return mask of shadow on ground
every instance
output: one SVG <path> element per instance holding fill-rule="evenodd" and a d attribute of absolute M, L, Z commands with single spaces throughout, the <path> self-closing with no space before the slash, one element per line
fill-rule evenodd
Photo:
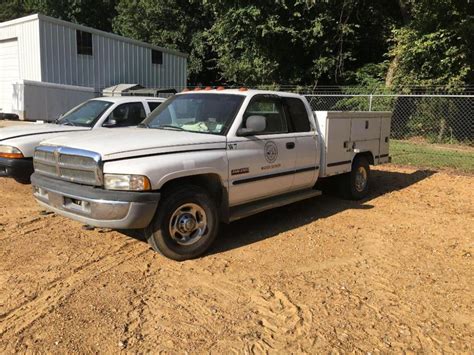
<path fill-rule="evenodd" d="M 219 253 L 249 245 L 275 236 L 279 234 L 311 223 L 316 220 L 328 217 L 346 210 L 353 209 L 369 210 L 375 207 L 369 201 L 385 194 L 401 190 L 419 182 L 433 175 L 436 171 L 426 170 L 418 170 L 412 173 L 407 173 L 373 170 L 371 174 L 371 191 L 365 199 L 357 201 L 351 201 L 338 198 L 334 189 L 329 186 L 323 195 L 271 210 L 234 222 L 229 225 L 222 225 L 220 233 L 208 255 Z M 143 233 L 139 231 L 119 231 L 130 237 L 146 242 Z"/>
<path fill-rule="evenodd" d="M 374 208 L 370 201 L 385 194 L 401 190 L 419 182 L 432 175 L 436 172 L 429 170 L 418 170 L 412 173 L 405 173 L 374 170 L 371 174 L 371 192 L 365 199 L 358 201 L 351 201 L 342 199 L 335 196 L 334 190 L 327 191 L 321 196 L 271 210 L 255 215 L 228 225 L 223 225 L 219 236 L 209 254 L 214 254 L 238 248 L 261 241 L 287 231 L 309 224 L 316 220 L 328 217 L 349 209 L 358 209 L 369 210 Z"/>

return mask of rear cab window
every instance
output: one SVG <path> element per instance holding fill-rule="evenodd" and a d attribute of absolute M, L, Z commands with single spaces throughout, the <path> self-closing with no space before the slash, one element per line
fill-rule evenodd
<path fill-rule="evenodd" d="M 148 106 L 150 110 L 150 112 L 151 112 L 157 108 L 157 107 L 161 105 L 162 102 L 154 101 L 147 101 Z"/>
<path fill-rule="evenodd" d="M 301 99 L 292 97 L 282 97 L 282 100 L 285 106 L 285 109 L 288 117 L 292 132 L 307 132 L 311 131 L 311 128 L 306 107 Z"/>

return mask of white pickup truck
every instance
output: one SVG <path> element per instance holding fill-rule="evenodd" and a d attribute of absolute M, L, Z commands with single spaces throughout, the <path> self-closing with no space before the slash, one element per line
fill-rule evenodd
<path fill-rule="evenodd" d="M 105 97 L 88 100 L 63 115 L 54 123 L 44 123 L 14 126 L 4 128 L 0 128 L 0 177 L 11 177 L 22 183 L 28 183 L 33 172 L 33 164 L 32 160 L 35 147 L 44 139 L 75 132 L 82 132 L 103 127 L 109 128 L 135 126 L 144 120 L 146 116 L 163 102 L 165 98 L 127 96 L 129 97 Z"/>
<path fill-rule="evenodd" d="M 390 113 L 378 112 L 345 113 L 341 112 L 313 112 L 305 98 L 296 94 L 270 91 L 213 89 L 180 93 L 171 98 L 151 114 L 139 127 L 104 132 L 90 132 L 86 135 L 62 137 L 46 140 L 36 149 L 34 157 L 35 172 L 32 177 L 34 196 L 40 204 L 62 215 L 89 225 L 117 229 L 143 229 L 152 247 L 169 258 L 183 260 L 200 256 L 208 249 L 218 233 L 220 222 L 227 223 L 269 209 L 320 195 L 315 185 L 319 178 L 345 173 L 341 179 L 349 198 L 360 199 L 367 195 L 369 180 L 369 164 L 377 165 L 389 161 Z"/>

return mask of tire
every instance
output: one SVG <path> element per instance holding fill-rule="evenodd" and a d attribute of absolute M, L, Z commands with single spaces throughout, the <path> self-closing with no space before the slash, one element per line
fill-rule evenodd
<path fill-rule="evenodd" d="M 31 181 L 29 177 L 25 178 L 27 177 L 22 177 L 20 178 L 14 178 L 14 179 L 17 183 L 24 184 L 24 185 L 31 184 Z"/>
<path fill-rule="evenodd" d="M 346 199 L 357 200 L 362 199 L 367 196 L 369 191 L 370 171 L 370 166 L 368 161 L 366 157 L 362 156 L 357 156 L 354 160 L 352 164 L 352 168 L 351 172 L 344 175 L 342 181 L 343 194 Z"/>
<path fill-rule="evenodd" d="M 154 218 L 145 231 L 147 240 L 154 250 L 171 259 L 178 261 L 182 261 L 199 257 L 207 251 L 217 236 L 219 227 L 218 211 L 215 203 L 206 190 L 194 185 L 185 185 L 165 192 L 160 202 Z M 200 223 L 203 227 L 198 227 Z"/>

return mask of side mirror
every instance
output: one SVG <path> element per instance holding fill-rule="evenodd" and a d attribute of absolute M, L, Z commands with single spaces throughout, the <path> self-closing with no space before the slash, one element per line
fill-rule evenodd
<path fill-rule="evenodd" d="M 114 119 L 109 119 L 105 122 L 104 122 L 102 126 L 108 128 L 109 128 L 113 127 L 117 125 L 117 121 Z"/>
<path fill-rule="evenodd" d="M 249 136 L 257 134 L 266 130 L 266 117 L 264 116 L 256 115 L 252 115 L 247 118 L 246 122 L 246 126 L 245 128 L 241 128 L 236 132 L 240 136 Z"/>

